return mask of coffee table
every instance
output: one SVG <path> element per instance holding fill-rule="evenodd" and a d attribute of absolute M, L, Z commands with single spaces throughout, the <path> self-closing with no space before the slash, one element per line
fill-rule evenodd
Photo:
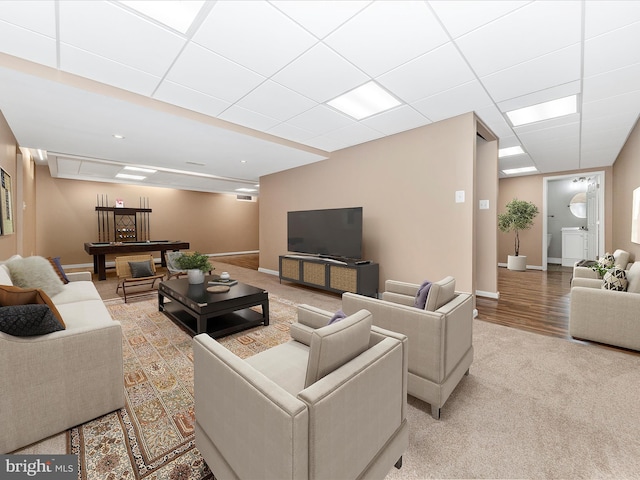
<path fill-rule="evenodd" d="M 209 280 L 219 280 L 218 275 L 206 276 L 203 284 L 191 285 L 187 278 L 173 279 L 162 282 L 158 288 L 158 295 L 159 311 L 164 312 L 169 318 L 180 323 L 194 334 L 207 333 L 214 338 L 220 337 L 260 325 L 269 325 L 269 307 L 268 292 L 260 288 L 238 282 L 230 288 L 228 292 L 220 293 L 211 293 L 207 291 Z M 262 306 L 262 314 L 250 308 L 258 305 Z M 169 298 L 169 302 L 164 301 Z"/>

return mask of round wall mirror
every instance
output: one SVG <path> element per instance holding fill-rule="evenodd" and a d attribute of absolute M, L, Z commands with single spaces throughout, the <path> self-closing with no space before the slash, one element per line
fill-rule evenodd
<path fill-rule="evenodd" d="M 586 218 L 587 214 L 586 207 L 586 192 L 581 192 L 574 195 L 570 201 L 569 206 L 571 212 L 575 217 L 582 218 Z"/>

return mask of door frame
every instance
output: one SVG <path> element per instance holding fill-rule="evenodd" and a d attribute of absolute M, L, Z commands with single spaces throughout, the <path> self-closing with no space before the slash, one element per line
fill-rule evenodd
<path fill-rule="evenodd" d="M 547 240 L 548 204 L 547 206 L 548 188 L 548 182 L 551 181 L 573 178 L 580 176 L 599 176 L 598 201 L 599 210 L 598 227 L 598 256 L 604 255 L 605 230 L 605 211 L 604 207 L 605 191 L 605 171 L 589 171 L 587 172 L 576 172 L 569 174 L 543 177 L 543 206 L 542 213 L 543 217 L 542 240 L 542 270 L 546 272 L 548 257 Z"/>

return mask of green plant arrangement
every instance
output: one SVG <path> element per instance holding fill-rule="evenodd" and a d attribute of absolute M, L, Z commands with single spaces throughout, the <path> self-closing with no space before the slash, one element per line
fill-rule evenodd
<path fill-rule="evenodd" d="M 182 269 L 186 270 L 197 269 L 202 271 L 206 273 L 214 269 L 209 261 L 209 257 L 196 251 L 196 252 L 190 254 L 186 253 L 180 256 L 175 259 L 175 263 Z"/>
<path fill-rule="evenodd" d="M 505 233 L 515 231 L 515 240 L 514 242 L 515 256 L 519 256 L 519 231 L 530 229 L 534 224 L 533 219 L 538 215 L 539 211 L 536 205 L 531 202 L 520 200 L 516 198 L 506 205 L 507 211 L 498 215 L 498 226 L 501 231 Z"/>

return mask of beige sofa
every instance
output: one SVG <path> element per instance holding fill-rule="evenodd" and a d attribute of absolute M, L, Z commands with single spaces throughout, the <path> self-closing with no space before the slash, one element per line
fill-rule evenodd
<path fill-rule="evenodd" d="M 196 445 L 217 479 L 328 479 L 384 478 L 393 466 L 400 467 L 402 456 L 408 444 L 408 428 L 406 418 L 407 345 L 405 336 L 371 326 L 371 313 L 363 311 L 334 324 L 327 325 L 332 314 L 302 304 L 298 310 L 298 322 L 291 327 L 292 340 L 243 360 L 204 333 L 193 338 L 195 375 Z"/>
<path fill-rule="evenodd" d="M 66 329 L 48 334 L 28 337 L 17 337 L 0 332 L 0 382 L 2 389 L 0 396 L 0 453 L 10 452 L 95 418 L 124 406 L 122 335 L 120 323 L 112 319 L 91 280 L 91 274 L 87 272 L 67 273 L 70 283 L 64 285 L 63 291 L 50 298 L 64 320 Z M 5 264 L 0 266 L 0 285 L 13 285 Z"/>
<path fill-rule="evenodd" d="M 582 277 L 579 271 L 574 275 L 570 296 L 570 307 L 569 332 L 572 337 L 636 350 L 640 350 L 640 261 L 636 261 L 626 270 L 628 283 L 627 292 L 602 289 L 603 279 Z"/>
<path fill-rule="evenodd" d="M 471 294 L 455 292 L 455 279 L 449 276 L 431 285 L 424 310 L 413 306 L 419 285 L 391 280 L 386 280 L 382 300 L 344 292 L 342 299 L 342 309 L 348 315 L 360 309 L 366 309 L 372 312 L 374 325 L 389 330 L 401 333 L 408 337 L 409 347 L 408 393 L 430 404 L 432 416 L 436 419 L 440 419 L 440 410 L 465 374 L 469 374 L 469 368 L 473 360 L 472 332 L 473 326 L 473 306 Z"/>
<path fill-rule="evenodd" d="M 595 279 L 599 278 L 597 272 L 590 267 L 582 266 L 578 266 L 579 261 L 574 267 L 572 280 L 574 278 L 591 278 Z M 629 263 L 630 253 L 620 249 L 616 249 L 613 254 L 614 260 L 614 265 L 624 269 L 628 269 L 631 265 Z"/>

